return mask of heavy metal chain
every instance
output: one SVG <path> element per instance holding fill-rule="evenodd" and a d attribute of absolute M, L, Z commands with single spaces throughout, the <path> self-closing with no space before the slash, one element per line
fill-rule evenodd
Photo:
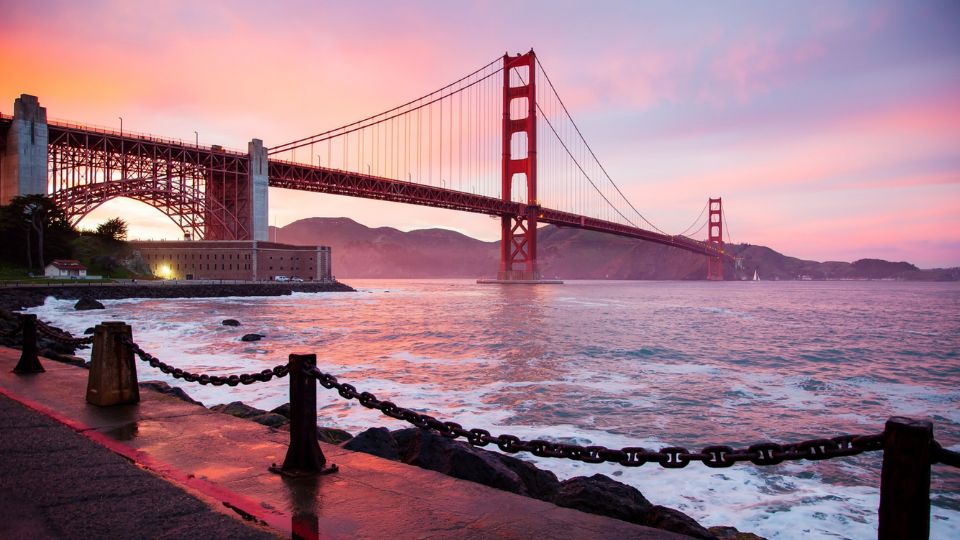
<path fill-rule="evenodd" d="M 656 463 L 665 468 L 682 468 L 695 461 L 712 468 L 730 467 L 738 462 L 748 461 L 756 465 L 774 465 L 790 460 L 821 460 L 855 455 L 865 452 L 882 450 L 884 434 L 864 435 L 844 435 L 827 439 L 823 438 L 788 444 L 762 443 L 739 449 L 730 446 L 712 445 L 693 452 L 681 447 L 669 447 L 653 450 L 637 447 L 610 449 L 603 446 L 586 446 L 558 443 L 542 440 L 523 440 L 513 435 L 505 434 L 494 436 L 484 429 L 465 429 L 459 423 L 439 420 L 431 416 L 398 406 L 390 401 L 382 401 L 369 392 L 358 392 L 353 385 L 338 382 L 335 376 L 321 371 L 313 365 L 305 368 L 305 374 L 316 378 L 325 389 L 336 389 L 343 398 L 356 400 L 366 408 L 376 409 L 388 416 L 405 421 L 419 428 L 432 430 L 447 438 L 464 438 L 473 445 L 482 447 L 493 443 L 502 451 L 512 453 L 524 451 L 540 457 L 562 458 L 591 463 L 611 462 L 630 467 L 637 467 L 649 463 Z"/>
<path fill-rule="evenodd" d="M 287 364 L 275 366 L 271 369 L 265 369 L 259 372 L 225 376 L 192 373 L 166 364 L 144 350 L 129 338 L 123 337 L 120 341 L 129 348 L 141 359 L 153 367 L 158 368 L 163 372 L 171 375 L 175 378 L 182 379 L 188 382 L 196 382 L 202 385 L 210 384 L 217 386 L 227 385 L 233 387 L 239 384 L 249 385 L 258 382 L 267 382 L 275 377 L 282 378 L 290 372 Z"/>
<path fill-rule="evenodd" d="M 949 450 L 942 447 L 938 442 L 934 441 L 932 451 L 933 462 L 948 465 L 954 467 L 960 468 L 960 452 Z"/>
<path fill-rule="evenodd" d="M 75 346 L 89 344 L 93 342 L 94 338 L 93 336 L 89 336 L 82 338 L 77 338 L 59 330 L 54 328 L 38 318 L 36 326 L 38 331 L 56 341 L 66 344 Z"/>

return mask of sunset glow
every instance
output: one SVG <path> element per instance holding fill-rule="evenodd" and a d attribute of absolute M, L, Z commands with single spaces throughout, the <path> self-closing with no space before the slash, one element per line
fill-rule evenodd
<path fill-rule="evenodd" d="M 853 260 L 865 257 L 910 261 L 922 267 L 960 266 L 960 4 L 953 2 L 705 3 L 694 7 L 667 2 L 516 3 L 236 2 L 74 2 L 41 0 L 5 3 L 0 25 L 0 112 L 12 114 L 13 100 L 22 93 L 37 95 L 51 118 L 119 128 L 121 116 L 125 130 L 192 142 L 197 131 L 201 143 L 245 149 L 249 139 L 261 138 L 268 147 L 342 125 L 429 92 L 504 54 L 535 49 L 605 167 L 643 214 L 664 231 L 679 232 L 693 220 L 709 196 L 722 196 L 733 241 L 765 245 L 791 256 L 820 260 Z M 282 225 L 311 216 L 347 216 L 369 226 L 389 226 L 407 230 L 440 226 L 490 241 L 499 238 L 499 228 L 486 216 L 270 188 L 270 224 Z M 182 239 L 182 233 L 160 212 L 137 202 L 114 200 L 94 211 L 81 224 L 84 228 L 120 214 L 129 220 L 133 237 Z"/>

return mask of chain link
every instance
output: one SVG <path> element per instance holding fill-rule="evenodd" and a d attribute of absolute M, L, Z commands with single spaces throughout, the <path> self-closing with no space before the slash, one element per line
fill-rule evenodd
<path fill-rule="evenodd" d="M 954 467 L 960 468 L 960 452 L 949 450 L 944 448 L 937 442 L 933 440 L 932 447 L 932 462 L 943 464 Z"/>
<path fill-rule="evenodd" d="M 463 438 L 472 445 L 482 447 L 491 444 L 508 453 L 527 452 L 540 457 L 569 459 L 589 463 L 615 463 L 628 467 L 637 467 L 649 463 L 656 463 L 665 468 L 684 468 L 692 462 L 699 462 L 710 468 L 730 467 L 739 462 L 749 461 L 757 465 L 774 465 L 789 460 L 817 460 L 856 455 L 864 452 L 882 450 L 883 434 L 865 435 L 844 435 L 828 439 L 815 439 L 792 444 L 762 443 L 739 449 L 728 446 L 708 446 L 695 453 L 681 447 L 668 447 L 657 450 L 634 447 L 611 449 L 601 446 L 586 446 L 557 443 L 539 439 L 526 441 L 508 433 L 494 436 L 484 429 L 466 429 L 454 422 L 445 422 L 428 415 L 398 406 L 390 401 L 382 401 L 369 392 L 360 392 L 352 385 L 338 382 L 336 377 L 311 366 L 304 369 L 306 374 L 315 378 L 325 389 L 335 389 L 343 399 L 355 399 L 364 407 L 378 410 L 387 416 L 405 421 L 419 428 L 431 430 L 450 439 Z"/>
<path fill-rule="evenodd" d="M 39 319 L 37 319 L 36 327 L 39 332 L 56 341 L 62 343 L 75 346 L 90 344 L 94 341 L 94 336 L 89 336 L 81 338 L 77 338 L 51 326 L 45 322 Z"/>
<path fill-rule="evenodd" d="M 239 384 L 248 385 L 258 382 L 267 382 L 275 378 L 281 378 L 289 374 L 289 366 L 285 364 L 275 366 L 271 369 L 265 369 L 259 372 L 225 376 L 193 373 L 169 365 L 161 361 L 154 356 L 146 352 L 137 344 L 127 337 L 120 338 L 123 344 L 127 346 L 143 361 L 167 374 L 171 375 L 175 378 L 182 379 L 188 382 L 205 385 L 221 386 L 226 385 L 233 387 Z"/>

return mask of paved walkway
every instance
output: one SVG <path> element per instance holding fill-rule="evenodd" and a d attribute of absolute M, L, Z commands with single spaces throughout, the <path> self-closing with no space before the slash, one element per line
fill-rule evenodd
<path fill-rule="evenodd" d="M 234 519 L 235 532 L 219 528 L 232 519 L 209 509 L 229 508 L 284 536 L 335 538 L 449 538 L 678 539 L 684 536 L 565 508 L 430 471 L 321 443 L 326 458 L 340 467 L 339 473 L 311 479 L 288 480 L 267 471 L 269 464 L 283 462 L 290 434 L 141 388 L 140 404 L 100 408 L 84 403 L 88 370 L 43 359 L 47 373 L 25 376 L 11 373 L 20 352 L 0 347 L 0 393 L 43 414 L 34 414 L 4 398 L 0 412 L 0 522 L 15 516 L 10 534 L 0 527 L 0 536 L 102 538 L 166 537 L 239 538 L 263 537 L 263 533 Z M 177 486 L 169 485 L 96 445 L 103 446 Z M 184 494 L 183 489 L 201 498 L 209 507 Z M 287 384 L 287 378 L 260 384 Z"/>
<path fill-rule="evenodd" d="M 0 394 L 0 502 L 0 538 L 39 540 L 49 538 L 215 538 L 260 539 L 276 538 L 275 533 L 248 525 L 214 509 L 194 497 L 69 428 Z"/>

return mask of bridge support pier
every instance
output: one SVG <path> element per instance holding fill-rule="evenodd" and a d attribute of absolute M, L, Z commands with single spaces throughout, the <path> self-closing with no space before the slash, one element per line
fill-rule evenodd
<path fill-rule="evenodd" d="M 217 147 L 214 147 L 214 158 L 211 162 L 205 196 L 209 200 L 218 203 L 207 207 L 205 214 L 204 240 L 245 240 L 264 241 L 268 240 L 268 165 L 267 150 L 260 139 L 253 139 L 248 145 L 248 156 L 245 164 L 238 166 L 224 158 L 218 160 Z"/>
<path fill-rule="evenodd" d="M 268 155 L 262 141 L 254 138 L 248 145 L 249 159 L 249 181 L 251 186 L 252 234 L 252 240 L 259 241 L 269 241 L 268 194 Z"/>
<path fill-rule="evenodd" d="M 722 213 L 722 199 L 718 198 L 714 199 L 710 198 L 708 204 L 708 238 L 707 243 L 716 248 L 719 252 L 723 252 L 723 239 L 722 228 L 723 224 Z M 720 281 L 724 280 L 723 260 L 721 256 L 708 257 L 707 280 L 716 281 Z"/>
<path fill-rule="evenodd" d="M 537 166 L 536 103 L 535 75 L 536 61 L 535 53 L 531 50 L 527 53 L 515 56 L 504 55 L 502 142 L 502 185 L 501 196 L 503 201 L 512 201 L 513 178 L 517 175 L 524 175 L 526 182 L 526 205 L 522 207 L 521 215 L 501 215 L 501 262 L 496 280 L 478 280 L 478 283 L 563 283 L 555 280 L 542 280 L 537 261 L 537 226 L 540 208 L 537 198 Z"/>
<path fill-rule="evenodd" d="M 40 194 L 46 195 L 48 186 L 47 170 L 48 166 L 48 130 L 46 109 L 40 106 L 37 96 L 23 94 L 14 102 L 14 117 L 6 136 L 6 141 L 0 160 L 0 205 L 6 205 L 16 196 Z"/>

